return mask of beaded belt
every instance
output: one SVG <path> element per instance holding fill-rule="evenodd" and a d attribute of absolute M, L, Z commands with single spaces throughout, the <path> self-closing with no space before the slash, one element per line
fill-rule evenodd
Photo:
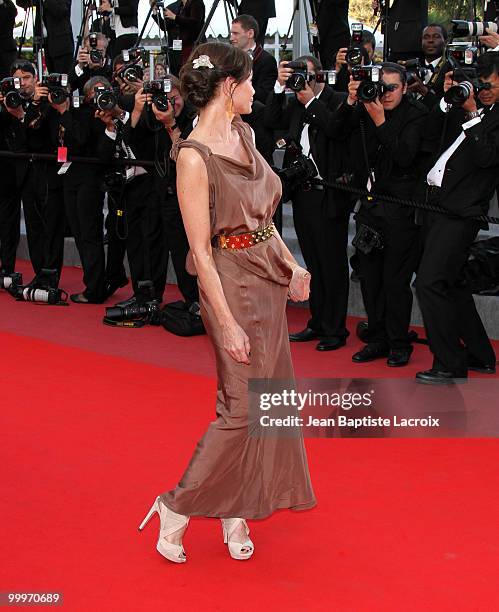
<path fill-rule="evenodd" d="M 227 235 L 223 234 L 214 236 L 211 241 L 212 246 L 224 249 L 240 249 L 249 247 L 266 240 L 273 236 L 275 228 L 273 222 L 261 230 L 237 235 Z"/>

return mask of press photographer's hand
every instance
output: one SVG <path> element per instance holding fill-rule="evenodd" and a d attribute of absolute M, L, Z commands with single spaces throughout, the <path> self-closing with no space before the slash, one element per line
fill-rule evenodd
<path fill-rule="evenodd" d="M 357 103 L 358 101 L 357 91 L 360 84 L 360 81 L 356 81 L 351 77 L 350 76 L 350 81 L 348 85 L 348 95 L 347 102 L 349 105 L 353 105 Z"/>
<path fill-rule="evenodd" d="M 313 91 L 308 82 L 305 83 L 305 87 L 304 89 L 297 92 L 296 91 L 296 96 L 298 100 L 301 104 L 305 105 L 315 97 L 314 91 Z"/>
<path fill-rule="evenodd" d="M 443 89 L 445 93 L 452 87 L 458 84 L 457 82 L 453 80 L 454 72 L 453 70 L 446 73 L 444 82 Z"/>
<path fill-rule="evenodd" d="M 340 71 L 342 67 L 347 65 L 346 56 L 347 52 L 347 48 L 343 47 L 338 50 L 335 61 L 335 69 L 338 73 Z"/>
<path fill-rule="evenodd" d="M 364 102 L 364 106 L 367 112 L 377 127 L 381 126 L 385 121 L 385 113 L 383 105 L 379 98 L 377 98 L 371 102 Z"/>
<path fill-rule="evenodd" d="M 282 88 L 285 86 L 288 79 L 293 73 L 293 69 L 286 67 L 289 62 L 285 61 L 281 61 L 278 67 L 278 75 L 277 79 Z"/>

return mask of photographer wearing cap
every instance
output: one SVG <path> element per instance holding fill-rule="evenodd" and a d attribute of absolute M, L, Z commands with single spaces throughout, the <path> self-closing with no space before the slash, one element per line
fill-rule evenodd
<path fill-rule="evenodd" d="M 185 301 L 188 306 L 200 300 L 196 278 L 186 271 L 186 259 L 189 247 L 181 215 L 176 189 L 176 164 L 170 157 L 170 152 L 173 144 L 179 139 L 186 139 L 191 132 L 197 119 L 197 111 L 190 103 L 185 102 L 180 92 L 180 83 L 177 77 L 170 75 L 171 89 L 166 95 L 168 103 L 167 110 L 160 110 L 153 102 L 152 110 L 156 119 L 161 125 L 163 129 L 155 132 L 154 136 L 156 144 L 155 148 L 157 161 L 154 176 L 155 186 L 159 199 L 163 224 L 164 254 L 167 260 L 161 263 L 167 271 L 169 254 L 171 256 L 179 289 Z"/>
<path fill-rule="evenodd" d="M 76 90 L 83 91 L 84 84 L 91 78 L 97 76 L 101 76 L 111 81 L 113 71 L 111 61 L 107 55 L 107 51 L 109 40 L 104 34 L 96 32 L 86 36 L 83 42 L 83 46 L 79 49 L 76 64 L 68 75 L 69 83 L 73 92 Z"/>
<path fill-rule="evenodd" d="M 477 59 L 479 83 L 457 84 L 452 81 L 452 73 L 447 73 L 444 88 L 447 97 L 452 87 L 457 87 L 466 93 L 464 104 L 449 106 L 444 99 L 433 109 L 426 128 L 428 138 L 433 137 L 434 153 L 426 178 L 426 193 L 428 201 L 448 210 L 449 214 L 425 212 L 423 230 L 424 248 L 417 279 L 417 293 L 431 350 L 434 356 L 432 368 L 416 375 L 419 382 L 443 384 L 466 378 L 468 369 L 489 373 L 495 371 L 496 357 L 479 316 L 470 290 L 460 282 L 460 273 L 469 256 L 470 248 L 480 228 L 486 228 L 486 224 L 471 217 L 487 213 L 491 197 L 499 182 L 499 52 L 487 52 Z M 476 88 L 481 89 L 477 100 Z"/>
<path fill-rule="evenodd" d="M 417 260 L 418 229 L 414 220 L 414 209 L 402 205 L 384 202 L 382 195 L 378 198 L 375 193 L 405 198 L 411 198 L 419 176 L 418 169 L 420 141 L 428 110 L 421 104 L 406 97 L 406 71 L 399 64 L 385 63 L 376 81 L 376 71 L 371 73 L 372 81 L 351 79 L 348 98 L 339 113 L 344 130 L 350 133 L 350 163 L 357 186 L 370 189 L 373 197 L 361 198 L 361 206 L 356 216 L 357 234 L 353 243 L 357 250 L 363 299 L 368 317 L 368 342 L 364 348 L 353 355 L 352 360 L 357 364 L 388 356 L 387 365 L 394 367 L 408 364 L 412 350 L 408 334 L 413 300 L 410 284 Z"/>
<path fill-rule="evenodd" d="M 278 80 L 267 102 L 265 113 L 265 125 L 276 130 L 285 130 L 287 145 L 284 160 L 284 168 L 289 167 L 296 163 L 313 169 L 309 172 L 314 176 L 306 176 L 296 184 L 284 186 L 291 191 L 294 224 L 300 246 L 306 265 L 312 276 L 310 298 L 311 318 L 302 332 L 290 334 L 290 340 L 296 342 L 319 340 L 316 349 L 320 351 L 335 350 L 345 345 L 347 336 L 346 321 L 349 282 L 347 254 L 348 226 L 350 211 L 350 198 L 341 192 L 334 192 L 313 181 L 316 177 L 332 182 L 343 174 L 344 148 L 327 137 L 326 128 L 345 99 L 345 95 L 334 91 L 330 85 L 317 82 L 322 66 L 314 56 L 304 56 L 296 60 L 295 66 L 302 64 L 305 70 L 296 70 L 290 67 L 288 62 L 280 62 L 278 70 Z M 288 84 L 296 86 L 295 95 L 287 98 L 285 91 Z"/>
<path fill-rule="evenodd" d="M 60 273 L 63 261 L 64 235 L 65 220 L 61 178 L 57 174 L 58 167 L 56 163 L 29 159 L 18 159 L 14 161 L 16 181 L 22 200 L 29 253 L 35 276 L 39 276 L 43 268 L 56 269 Z M 7 99 L 2 99 L 5 124 L 5 134 L 10 150 L 20 153 L 52 153 L 50 130 L 53 114 L 46 96 L 46 91 L 38 81 L 34 65 L 26 60 L 17 60 L 11 67 L 12 78 L 19 79 L 21 104 L 11 107 Z"/>

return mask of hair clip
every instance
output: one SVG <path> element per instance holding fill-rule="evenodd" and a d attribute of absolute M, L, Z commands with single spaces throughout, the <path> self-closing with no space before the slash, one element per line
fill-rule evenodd
<path fill-rule="evenodd" d="M 210 69 L 214 68 L 214 65 L 212 64 L 208 55 L 200 55 L 199 57 L 193 60 L 193 68 L 196 69 L 203 67 L 210 68 Z"/>

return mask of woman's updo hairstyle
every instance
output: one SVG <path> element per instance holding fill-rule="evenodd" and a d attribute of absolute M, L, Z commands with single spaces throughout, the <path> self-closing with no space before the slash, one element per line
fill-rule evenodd
<path fill-rule="evenodd" d="M 232 45 L 219 42 L 209 42 L 200 45 L 195 49 L 180 71 L 180 84 L 182 96 L 196 107 L 201 110 L 215 97 L 219 83 L 229 77 L 233 77 L 238 84 L 246 80 L 250 75 L 252 68 L 252 59 L 248 53 Z M 208 56 L 213 68 L 204 65 L 194 68 L 195 60 L 201 56 Z M 201 64 L 207 64 L 206 60 Z"/>

